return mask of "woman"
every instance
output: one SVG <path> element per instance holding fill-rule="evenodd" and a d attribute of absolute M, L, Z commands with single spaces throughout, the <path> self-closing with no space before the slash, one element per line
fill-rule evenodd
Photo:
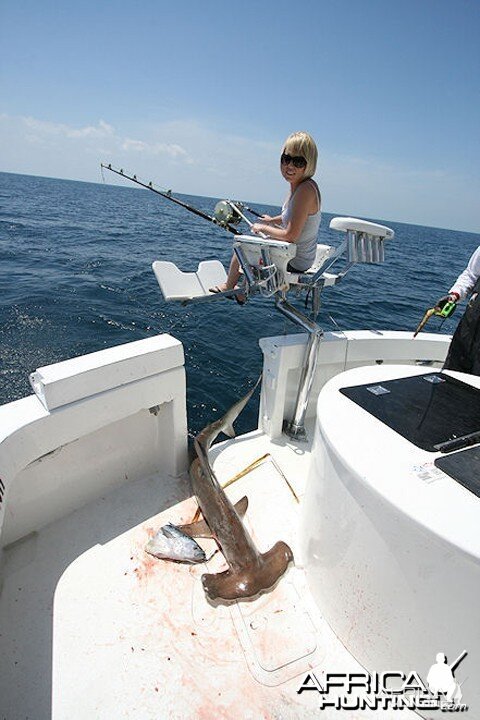
<path fill-rule="evenodd" d="M 307 132 L 297 132 L 290 135 L 285 142 L 280 159 L 280 167 L 283 178 L 290 184 L 290 192 L 283 206 L 281 215 L 274 217 L 265 215 L 250 228 L 254 234 L 262 233 L 268 235 L 272 239 L 295 243 L 297 247 L 296 254 L 286 268 L 292 272 L 305 272 L 313 264 L 316 254 L 317 238 L 321 217 L 321 196 L 317 184 L 312 178 L 315 172 L 318 154 L 316 145 L 312 137 Z M 240 274 L 239 262 L 234 254 L 231 262 L 227 279 L 224 284 L 210 290 L 212 292 L 222 292 L 233 289 L 237 284 Z M 244 301 L 235 296 L 240 303 Z"/>

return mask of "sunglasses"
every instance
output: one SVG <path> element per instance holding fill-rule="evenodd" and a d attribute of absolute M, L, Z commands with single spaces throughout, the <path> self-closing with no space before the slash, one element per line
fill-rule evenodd
<path fill-rule="evenodd" d="M 281 158 L 281 164 L 287 165 L 292 163 L 295 168 L 305 168 L 307 164 L 306 159 L 302 156 L 292 156 L 288 154 L 282 153 Z"/>

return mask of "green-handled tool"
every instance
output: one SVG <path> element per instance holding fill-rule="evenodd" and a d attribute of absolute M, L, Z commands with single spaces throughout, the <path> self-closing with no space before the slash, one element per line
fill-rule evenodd
<path fill-rule="evenodd" d="M 456 307 L 456 302 L 447 298 L 445 300 L 443 297 L 435 307 L 427 309 L 422 319 L 416 329 L 413 336 L 415 338 L 419 332 L 423 329 L 428 320 L 434 315 L 441 317 L 443 320 L 446 319 L 452 315 Z"/>
<path fill-rule="evenodd" d="M 456 307 L 456 301 L 448 300 L 441 308 L 438 304 L 435 308 L 435 314 L 445 319 L 452 315 Z"/>

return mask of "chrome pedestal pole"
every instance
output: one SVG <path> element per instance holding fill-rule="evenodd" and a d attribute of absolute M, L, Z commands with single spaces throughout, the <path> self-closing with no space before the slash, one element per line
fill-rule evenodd
<path fill-rule="evenodd" d="M 301 313 L 284 299 L 277 298 L 275 304 L 277 309 L 284 315 L 307 331 L 309 336 L 302 366 L 293 419 L 284 423 L 284 432 L 294 440 L 307 441 L 305 426 L 305 420 L 308 402 L 316 368 L 319 344 L 324 331 L 314 322 Z"/>

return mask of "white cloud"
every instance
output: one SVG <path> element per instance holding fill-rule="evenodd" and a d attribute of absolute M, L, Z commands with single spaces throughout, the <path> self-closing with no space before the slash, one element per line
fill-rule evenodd
<path fill-rule="evenodd" d="M 17 120 L 36 135 L 40 139 L 48 137 L 85 138 L 96 138 L 114 135 L 114 128 L 102 120 L 100 120 L 97 126 L 88 126 L 81 128 L 74 128 L 68 125 L 39 120 L 31 117 L 20 117 Z M 3 115 L 3 119 L 9 117 Z"/>
<path fill-rule="evenodd" d="M 279 203 L 286 189 L 278 171 L 278 154 L 280 142 L 257 141 L 227 134 L 221 135 L 195 121 L 165 122 L 122 129 L 103 120 L 95 124 L 79 127 L 41 120 L 31 117 L 13 117 L 4 114 L 0 118 L 0 155 L 2 162 L 1 170 L 82 180 L 101 181 L 99 162 L 110 163 L 157 185 L 171 187 L 177 192 L 221 197 L 225 196 Z M 107 174 L 108 182 L 125 182 Z"/>
<path fill-rule="evenodd" d="M 131 150 L 136 151 L 143 152 L 148 149 L 148 145 L 143 141 L 135 140 L 127 138 L 123 142 L 121 146 L 122 150 L 130 151 Z"/>
<path fill-rule="evenodd" d="M 37 119 L 32 117 L 12 117 L 2 113 L 0 117 L 0 156 L 2 160 L 2 169 L 9 171 L 46 175 L 75 179 L 98 181 L 97 169 L 100 161 L 106 159 L 135 162 L 140 156 L 164 156 L 179 163 L 192 164 L 192 160 L 185 148 L 177 142 L 151 142 L 147 139 L 133 139 L 103 120 L 99 120 L 97 124 L 79 127 Z M 99 161 L 93 163 L 91 158 L 96 155 Z"/>
<path fill-rule="evenodd" d="M 168 187 L 179 193 L 232 198 L 280 206 L 288 188 L 279 173 L 279 155 L 283 138 L 255 139 L 217 131 L 200 122 L 184 120 L 146 124 L 140 122 L 123 129 L 104 120 L 81 127 L 41 120 L 30 117 L 13 117 L 0 113 L 0 170 L 98 182 L 102 179 L 99 168 L 100 162 L 112 164 L 160 187 Z M 323 198 L 323 206 L 327 211 L 364 217 L 478 231 L 477 199 L 480 191 L 479 180 L 454 173 L 440 166 L 431 168 L 413 167 L 379 158 L 346 156 L 331 148 L 321 148 L 317 175 Z M 112 175 L 105 178 L 108 182 L 125 182 Z"/>
<path fill-rule="evenodd" d="M 65 126 L 67 129 L 66 131 L 67 137 L 93 137 L 95 138 L 109 136 L 114 136 L 114 128 L 102 120 L 100 120 L 97 127 L 89 126 L 78 129 L 72 129 Z"/>
<path fill-rule="evenodd" d="M 128 152 L 130 151 L 143 153 L 147 153 L 153 155 L 167 155 L 173 158 L 178 158 L 182 159 L 189 164 L 194 164 L 192 159 L 183 147 L 175 143 L 148 143 L 141 140 L 126 138 L 121 144 L 121 149 Z"/>

